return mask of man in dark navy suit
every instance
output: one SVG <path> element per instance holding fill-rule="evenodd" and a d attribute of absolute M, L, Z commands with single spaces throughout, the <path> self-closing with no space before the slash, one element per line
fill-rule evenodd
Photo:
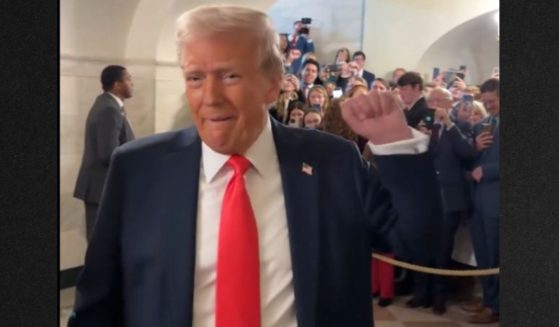
<path fill-rule="evenodd" d="M 114 153 L 96 227 L 77 286 L 76 304 L 68 326 L 214 326 L 218 327 L 301 326 L 373 326 L 370 274 L 370 248 L 383 242 L 392 245 L 392 251 L 414 257 L 422 254 L 409 244 L 429 245 L 439 235 L 430 229 L 408 227 L 419 215 L 440 216 L 441 206 L 438 197 L 429 197 L 437 188 L 435 173 L 427 151 L 428 137 L 408 127 L 398 99 L 391 94 L 374 92 L 347 100 L 342 106 L 342 115 L 355 132 L 368 139 L 380 173 L 365 164 L 353 143 L 323 132 L 285 127 L 269 118 L 267 107 L 279 94 L 282 77 L 282 64 L 276 32 L 264 13 L 236 6 L 202 6 L 187 12 L 178 19 L 178 42 L 180 63 L 186 83 L 186 93 L 195 127 L 141 139 L 119 148 Z"/>
<path fill-rule="evenodd" d="M 475 151 L 468 134 L 462 132 L 466 128 L 459 125 L 468 124 L 468 110 L 471 115 L 471 108 L 467 107 L 467 102 L 463 103 L 458 120 L 453 122 L 450 118 L 450 110 L 452 106 L 452 94 L 447 90 L 436 86 L 427 96 L 427 104 L 432 108 L 436 108 L 435 117 L 436 122 L 432 130 L 430 149 L 433 155 L 438 178 L 440 185 L 443 203 L 444 217 L 441 241 L 441 247 L 438 256 L 438 265 L 442 268 L 450 268 L 451 257 L 453 249 L 455 235 L 462 219 L 469 218 L 472 208 L 470 191 L 468 182 L 466 178 L 466 169 L 471 166 L 475 155 Z M 447 289 L 447 279 L 442 277 L 436 277 L 434 288 L 434 302 L 433 311 L 437 314 L 442 314 L 446 312 Z M 462 116 L 462 112 L 467 113 Z"/>
<path fill-rule="evenodd" d="M 484 82 L 480 88 L 482 101 L 489 115 L 474 126 L 475 145 L 478 154 L 472 172 L 472 176 L 475 181 L 474 192 L 474 213 L 471 230 L 474 249 L 478 268 L 482 269 L 499 267 L 499 180 L 499 143 L 500 109 L 499 80 L 493 78 Z M 499 320 L 499 280 L 497 276 L 481 277 L 483 292 L 483 302 L 475 315 L 471 317 L 470 322 L 475 323 L 492 323 Z"/>
<path fill-rule="evenodd" d="M 358 65 L 360 70 L 357 72 L 357 76 L 364 78 L 367 82 L 368 88 L 372 90 L 372 86 L 375 79 L 375 74 L 372 73 L 364 69 L 365 65 L 366 57 L 365 53 L 362 51 L 356 51 L 353 55 L 353 61 Z"/>

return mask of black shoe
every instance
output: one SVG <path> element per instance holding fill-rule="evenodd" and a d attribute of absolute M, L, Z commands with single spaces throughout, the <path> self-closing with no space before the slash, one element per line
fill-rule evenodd
<path fill-rule="evenodd" d="M 439 315 L 443 315 L 447 310 L 446 305 L 446 301 L 445 301 L 441 299 L 435 299 L 434 305 L 432 310 L 434 314 Z"/>
<path fill-rule="evenodd" d="M 409 308 L 416 308 L 421 307 L 428 308 L 432 306 L 432 301 L 422 300 L 418 300 L 418 299 L 414 297 L 406 302 L 406 306 Z"/>
<path fill-rule="evenodd" d="M 393 303 L 393 300 L 390 298 L 379 298 L 378 303 L 379 306 L 382 307 L 386 307 Z"/>

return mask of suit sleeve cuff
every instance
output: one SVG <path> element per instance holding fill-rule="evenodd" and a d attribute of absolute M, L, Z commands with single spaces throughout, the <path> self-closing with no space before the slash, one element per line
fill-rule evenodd
<path fill-rule="evenodd" d="M 418 154 L 426 152 L 428 148 L 429 142 L 429 136 L 426 135 L 412 128 L 410 128 L 412 132 L 413 136 L 412 138 L 391 143 L 380 145 L 375 145 L 368 141 L 368 145 L 374 155 L 387 155 L 410 154 Z"/>

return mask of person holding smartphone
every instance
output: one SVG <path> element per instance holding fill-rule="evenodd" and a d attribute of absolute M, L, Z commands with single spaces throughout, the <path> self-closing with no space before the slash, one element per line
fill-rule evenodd
<path fill-rule="evenodd" d="M 329 99 L 328 92 L 324 86 L 320 85 L 315 85 L 309 90 L 306 102 L 307 107 L 319 112 L 322 117 L 327 110 L 329 105 Z"/>
<path fill-rule="evenodd" d="M 474 189 L 474 213 L 471 226 L 472 240 L 478 268 L 483 269 L 498 267 L 500 263 L 499 254 L 499 227 L 500 223 L 499 192 L 500 179 L 499 172 L 499 149 L 500 101 L 499 89 L 500 84 L 498 79 L 492 78 L 485 81 L 480 88 L 482 102 L 489 115 L 474 126 L 475 147 L 477 154 L 471 175 L 475 182 Z M 498 276 L 481 277 L 483 293 L 483 302 L 461 307 L 475 314 L 468 320 L 472 323 L 491 323 L 499 321 L 499 280 Z"/>
<path fill-rule="evenodd" d="M 471 165 L 476 153 L 467 134 L 463 133 L 458 124 L 468 124 L 468 120 L 471 113 L 471 103 L 467 101 L 462 102 L 457 121 L 453 122 L 449 116 L 449 111 L 452 105 L 452 94 L 446 89 L 437 86 L 426 96 L 427 103 L 431 108 L 435 108 L 435 122 L 431 134 L 430 151 L 433 157 L 442 196 L 444 214 L 441 241 L 437 261 L 437 267 L 451 269 L 451 257 L 453 252 L 455 235 L 462 220 L 471 217 L 472 203 L 470 188 L 465 176 L 465 167 Z M 434 279 L 434 300 L 433 313 L 443 315 L 446 311 L 446 305 L 448 294 L 448 279 L 437 275 Z"/>

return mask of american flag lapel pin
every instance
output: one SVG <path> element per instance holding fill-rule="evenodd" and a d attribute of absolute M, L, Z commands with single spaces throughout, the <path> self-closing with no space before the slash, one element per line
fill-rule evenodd
<path fill-rule="evenodd" d="M 303 163 L 302 166 L 302 172 L 306 173 L 307 175 L 312 176 L 312 166 L 308 165 L 307 163 Z"/>

